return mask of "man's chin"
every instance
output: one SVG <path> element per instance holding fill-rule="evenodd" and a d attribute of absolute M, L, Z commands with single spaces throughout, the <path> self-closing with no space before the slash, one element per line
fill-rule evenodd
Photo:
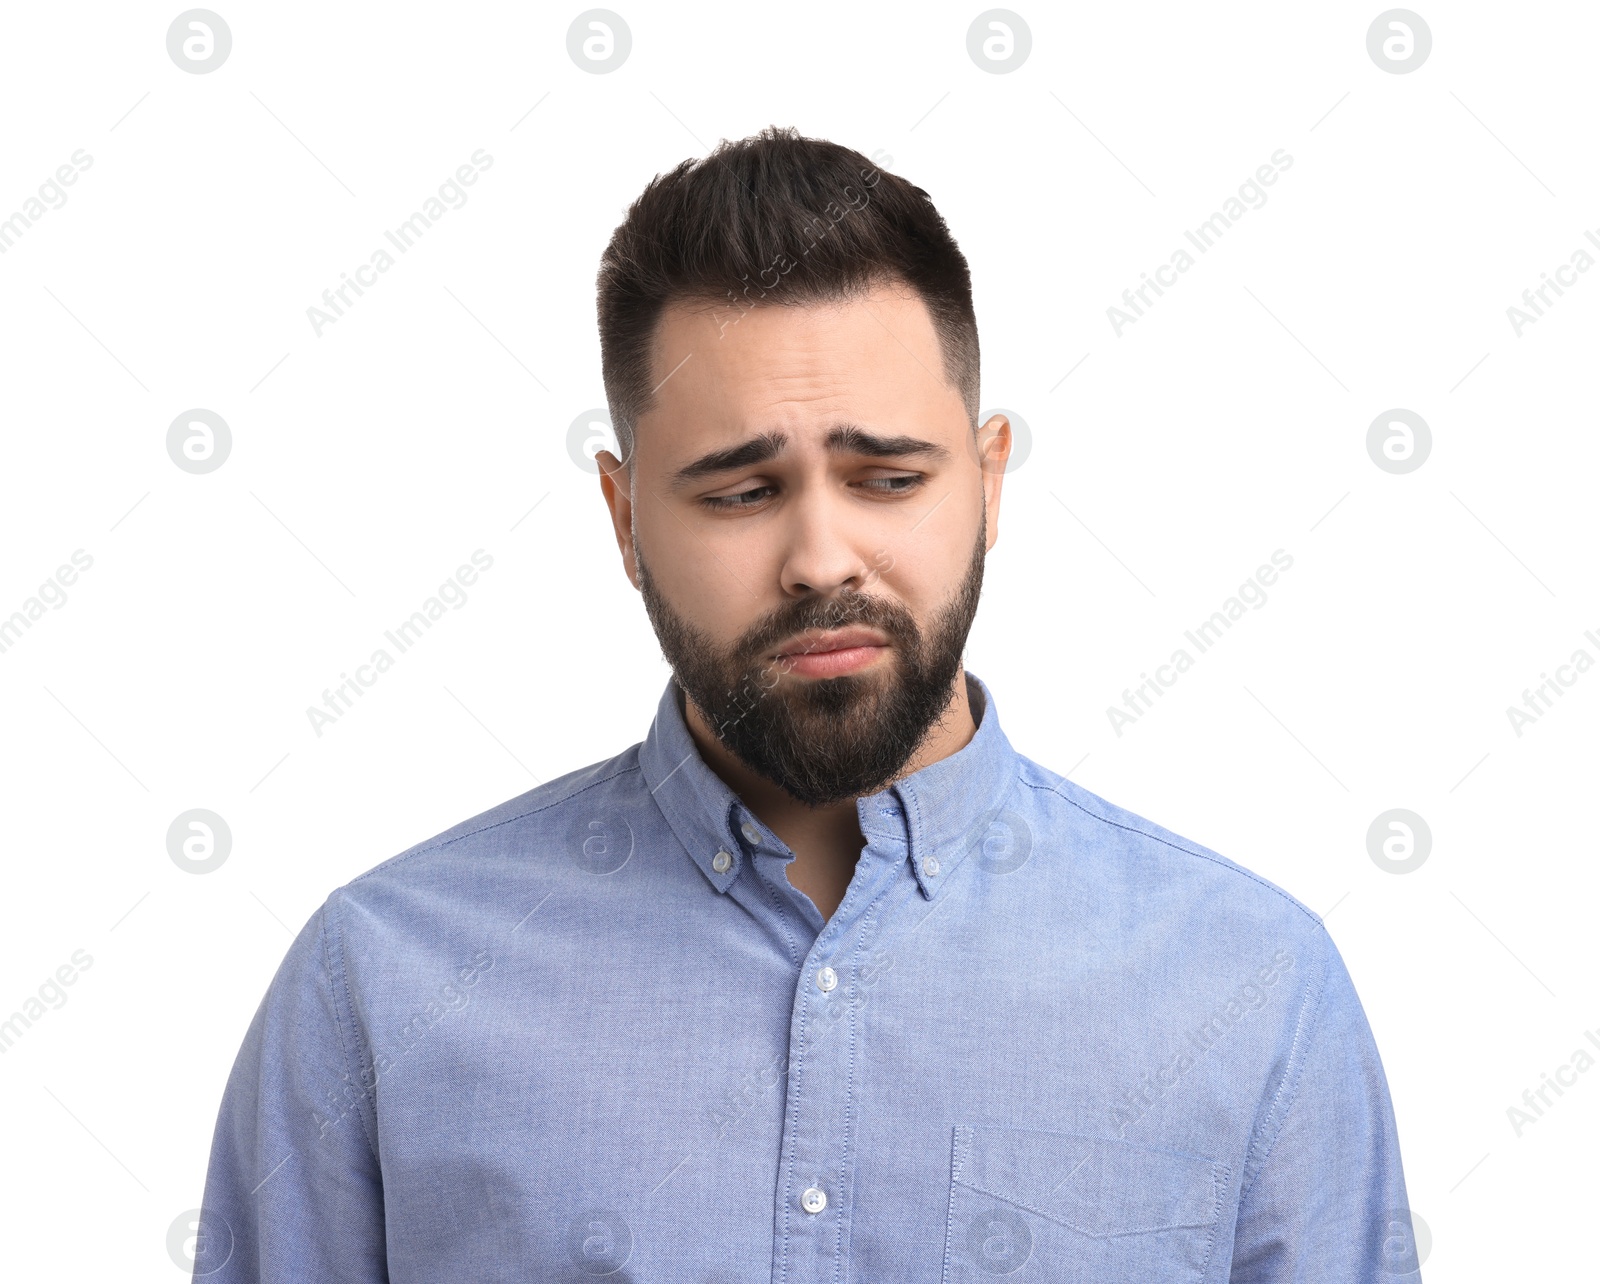
<path fill-rule="evenodd" d="M 906 711 L 931 698 L 919 680 L 902 676 L 898 654 L 889 662 L 850 674 L 826 678 L 800 678 L 790 673 L 768 686 L 746 717 L 728 720 L 718 727 L 723 745 L 749 769 L 782 788 L 807 807 L 822 807 L 877 791 L 901 772 L 940 710 Z"/>

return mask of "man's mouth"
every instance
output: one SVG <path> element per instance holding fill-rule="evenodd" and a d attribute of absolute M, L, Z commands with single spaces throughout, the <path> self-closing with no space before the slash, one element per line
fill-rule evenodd
<path fill-rule="evenodd" d="M 810 678 L 834 677 L 859 671 L 877 662 L 887 655 L 890 648 L 888 639 L 879 631 L 861 626 L 830 630 L 808 630 L 782 643 L 774 655 L 780 671 Z"/>

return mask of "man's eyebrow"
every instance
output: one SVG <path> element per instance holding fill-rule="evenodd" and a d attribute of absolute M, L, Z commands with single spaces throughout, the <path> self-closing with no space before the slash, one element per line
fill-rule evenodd
<path fill-rule="evenodd" d="M 934 442 L 903 435 L 888 437 L 878 435 L 854 425 L 845 425 L 832 430 L 825 441 L 829 451 L 880 457 L 921 456 L 936 460 L 947 460 L 950 456 L 948 449 Z"/>
<path fill-rule="evenodd" d="M 774 431 L 761 434 L 735 446 L 710 452 L 698 458 L 674 472 L 670 486 L 675 490 L 706 477 L 767 462 L 780 455 L 789 442 L 785 433 Z M 883 458 L 918 456 L 936 460 L 947 460 L 950 456 L 948 449 L 936 443 L 906 435 L 881 436 L 855 425 L 842 425 L 831 430 L 824 442 L 829 451 L 838 454 L 853 454 Z"/>
<path fill-rule="evenodd" d="M 777 456 L 787 444 L 787 436 L 780 432 L 768 432 L 750 439 L 736 446 L 707 453 L 676 471 L 671 482 L 672 489 L 677 489 L 700 478 L 769 461 Z"/>

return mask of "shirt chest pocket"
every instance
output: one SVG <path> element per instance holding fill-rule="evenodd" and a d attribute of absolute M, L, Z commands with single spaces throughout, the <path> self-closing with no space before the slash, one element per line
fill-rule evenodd
<path fill-rule="evenodd" d="M 1201 1280 L 1213 1247 L 1229 1169 L 1206 1158 L 1104 1138 L 1029 1129 L 957 1125 L 955 1132 L 943 1279 L 949 1284 L 974 1284 L 1007 1275 L 1017 1284 L 1041 1280 L 1056 1284 L 1187 1284 Z"/>

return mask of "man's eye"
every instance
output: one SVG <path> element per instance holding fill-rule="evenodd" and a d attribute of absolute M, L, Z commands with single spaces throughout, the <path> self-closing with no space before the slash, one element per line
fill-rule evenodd
<path fill-rule="evenodd" d="M 725 511 L 759 504 L 773 491 L 773 487 L 762 485 L 732 495 L 703 497 L 701 501 L 708 508 Z"/>
<path fill-rule="evenodd" d="M 886 494 L 903 494 L 915 490 L 924 483 L 925 478 L 917 473 L 887 477 L 867 479 L 858 484 L 864 487 Z"/>

